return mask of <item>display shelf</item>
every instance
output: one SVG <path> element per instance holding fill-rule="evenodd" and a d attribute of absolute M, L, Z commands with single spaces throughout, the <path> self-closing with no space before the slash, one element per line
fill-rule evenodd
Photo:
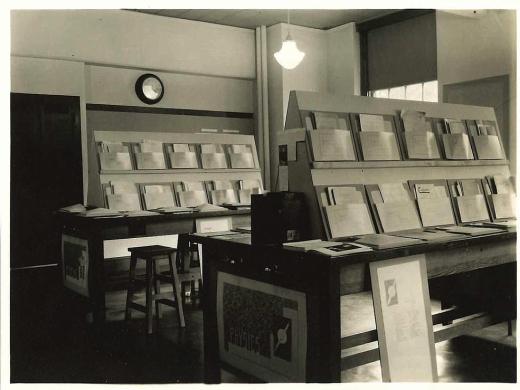
<path fill-rule="evenodd" d="M 493 108 L 453 104 L 384 99 L 356 96 L 331 95 L 312 92 L 291 91 L 286 118 L 285 131 L 278 134 L 277 138 L 281 159 L 287 166 L 287 186 L 290 191 L 305 193 L 309 214 L 312 238 L 330 238 L 330 233 L 325 225 L 324 211 L 319 201 L 317 189 L 330 186 L 408 182 L 410 180 L 436 180 L 482 178 L 487 175 L 499 175 L 510 176 L 509 161 L 505 159 L 485 160 L 445 160 L 441 159 L 423 160 L 403 159 L 399 161 L 314 161 L 310 139 L 308 132 L 315 131 L 312 120 L 314 112 L 332 113 L 350 120 L 350 128 L 354 128 L 352 120 L 359 114 L 380 115 L 388 118 L 393 117 L 393 123 L 402 130 L 399 114 L 403 109 L 424 112 L 431 125 L 445 118 L 467 121 L 480 121 L 493 124 L 500 138 L 500 133 Z M 406 157 L 401 152 L 401 158 Z"/>
<path fill-rule="evenodd" d="M 89 145 L 89 182 L 87 203 L 92 206 L 107 207 L 105 192 L 104 188 L 112 182 L 119 181 L 134 184 L 188 182 L 196 181 L 201 182 L 208 182 L 214 180 L 228 180 L 232 181 L 247 180 L 256 180 L 263 190 L 261 173 L 254 137 L 250 135 L 234 134 L 212 134 L 161 132 L 132 132 L 110 131 L 93 131 L 94 136 Z M 200 158 L 200 145 L 213 144 L 222 146 L 224 151 L 230 145 L 245 145 L 251 152 L 252 156 L 253 168 L 213 168 L 209 169 L 195 168 L 136 169 L 134 151 L 131 146 L 145 141 L 149 141 L 162 144 L 163 153 L 166 163 L 168 159 L 166 145 L 175 144 L 183 144 L 194 145 L 197 149 L 198 158 Z M 128 147 L 133 169 L 124 170 L 106 169 L 101 169 L 99 157 L 102 145 L 109 145 L 118 143 Z"/>
<path fill-rule="evenodd" d="M 348 161 L 311 162 L 313 169 L 353 169 L 388 168 L 411 167 L 449 167 L 472 166 L 509 166 L 509 160 L 462 160 L 458 161 L 450 160 L 409 160 L 405 161 L 358 161 L 354 162 Z"/>

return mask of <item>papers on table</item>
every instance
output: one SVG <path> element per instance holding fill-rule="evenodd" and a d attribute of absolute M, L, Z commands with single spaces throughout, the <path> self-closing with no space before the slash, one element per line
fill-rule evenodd
<path fill-rule="evenodd" d="M 96 209 L 91 209 L 81 213 L 79 214 L 86 217 L 118 217 L 123 215 L 117 211 L 104 208 L 94 208 Z"/>
<path fill-rule="evenodd" d="M 315 249 L 336 246 L 338 245 L 338 242 L 328 241 L 324 241 L 319 239 L 312 240 L 293 242 L 283 243 L 283 248 L 285 249 L 304 252 Z"/>
<path fill-rule="evenodd" d="M 367 246 L 356 243 L 349 242 L 341 243 L 336 242 L 334 246 L 328 246 L 318 247 L 309 249 L 315 252 L 320 253 L 324 255 L 334 257 L 347 255 L 355 253 L 366 252 L 372 251 L 372 248 Z"/>
<path fill-rule="evenodd" d="M 85 212 L 86 210 L 85 206 L 81 204 L 75 204 L 73 205 L 72 205 L 60 208 L 59 211 L 61 211 L 71 213 L 78 213 Z"/>
<path fill-rule="evenodd" d="M 169 214 L 173 214 L 190 213 L 194 211 L 192 208 L 182 207 L 162 207 L 155 210 L 156 211 L 160 213 Z"/>
<path fill-rule="evenodd" d="M 471 236 L 477 236 L 482 235 L 493 234 L 501 232 L 503 230 L 493 228 L 469 226 L 451 226 L 449 227 L 437 227 L 437 229 L 457 234 L 463 234 Z"/>
<path fill-rule="evenodd" d="M 317 130 L 309 131 L 311 142 L 314 161 L 356 161 L 356 156 L 353 145 L 351 132 L 347 130 L 331 129 L 321 129 Z"/>
<path fill-rule="evenodd" d="M 423 242 L 420 240 L 411 238 L 395 236 L 384 234 L 369 234 L 371 235 L 366 235 L 357 240 L 356 243 L 366 245 L 376 249 L 384 249 L 400 247 L 420 244 Z"/>
<path fill-rule="evenodd" d="M 324 208 L 330 231 L 332 238 L 348 237 L 356 235 L 375 233 L 371 220 L 370 214 L 367 205 L 363 203 L 358 204 L 345 204 L 326 206 Z"/>
<path fill-rule="evenodd" d="M 363 158 L 366 161 L 391 160 L 400 160 L 400 156 L 395 135 L 393 132 L 381 131 L 361 131 L 359 134 Z"/>
<path fill-rule="evenodd" d="M 391 235 L 396 235 L 401 237 L 405 237 L 417 239 L 424 241 L 447 241 L 457 239 L 461 237 L 459 235 L 445 231 L 439 230 L 435 230 L 431 230 L 403 232 L 394 233 Z"/>
<path fill-rule="evenodd" d="M 462 160 L 473 159 L 473 153 L 470 144 L 469 139 L 467 134 L 459 133 L 455 134 L 442 134 L 442 138 L 446 157 L 446 159 L 453 160 Z"/>

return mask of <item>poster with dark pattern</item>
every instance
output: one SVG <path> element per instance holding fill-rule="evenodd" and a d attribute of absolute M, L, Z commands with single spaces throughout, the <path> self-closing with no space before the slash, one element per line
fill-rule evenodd
<path fill-rule="evenodd" d="M 71 236 L 66 235 L 62 235 L 62 250 L 63 272 L 63 278 L 65 286 L 82 295 L 89 296 L 88 285 L 88 241 L 86 240 Z"/>
<path fill-rule="evenodd" d="M 306 306 L 304 293 L 225 273 L 219 271 L 217 287 L 217 311 L 220 359 L 258 378 L 271 382 L 305 382 L 306 342 Z"/>

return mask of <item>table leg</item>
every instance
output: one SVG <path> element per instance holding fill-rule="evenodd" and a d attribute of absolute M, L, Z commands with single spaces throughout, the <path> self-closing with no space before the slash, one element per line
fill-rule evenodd
<path fill-rule="evenodd" d="M 218 254 L 205 245 L 202 246 L 204 264 L 203 268 L 205 285 L 202 291 L 203 317 L 204 358 L 204 382 L 207 384 L 213 384 L 220 383 L 221 379 L 219 355 L 217 323 L 216 300 L 217 275 L 215 265 L 211 263 L 216 263 Z"/>
<path fill-rule="evenodd" d="M 89 279 L 89 295 L 93 310 L 93 322 L 96 327 L 104 324 L 106 317 L 105 288 L 104 260 L 103 241 L 100 237 L 94 236 L 89 241 L 89 266 L 90 270 Z"/>

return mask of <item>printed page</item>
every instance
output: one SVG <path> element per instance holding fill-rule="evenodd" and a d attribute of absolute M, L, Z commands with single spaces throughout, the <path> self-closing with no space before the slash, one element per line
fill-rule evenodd
<path fill-rule="evenodd" d="M 360 137 L 364 160 L 368 161 L 391 160 L 400 160 L 399 152 L 394 132 L 360 132 Z"/>
<path fill-rule="evenodd" d="M 384 132 L 385 128 L 384 117 L 381 115 L 363 114 L 359 114 L 360 126 L 362 131 L 371 132 Z"/>
<path fill-rule="evenodd" d="M 449 159 L 473 159 L 473 155 L 467 134 L 443 134 L 442 137 L 445 150 L 446 158 Z"/>
<path fill-rule="evenodd" d="M 413 201 L 409 201 L 405 202 L 400 202 L 380 203 L 375 205 L 384 233 L 403 230 L 418 229 L 422 227 Z"/>
<path fill-rule="evenodd" d="M 424 227 L 428 227 L 446 225 L 451 225 L 455 224 L 454 213 L 453 215 L 451 200 L 447 197 L 439 197 L 437 198 L 420 198 L 417 200 L 422 223 Z"/>
<path fill-rule="evenodd" d="M 135 154 L 137 166 L 138 169 L 164 169 L 166 168 L 165 164 L 164 155 L 162 152 L 148 152 L 144 153 L 137 153 Z"/>
<path fill-rule="evenodd" d="M 375 232 L 371 222 L 371 218 L 366 204 L 346 204 L 344 205 L 325 206 L 325 212 L 329 225 L 332 238 L 366 234 L 374 233 Z"/>
<path fill-rule="evenodd" d="M 405 110 L 407 109 L 401 111 L 401 116 L 404 126 L 405 132 L 426 132 L 428 129 L 425 116 L 425 112 L 416 111 L 412 110 Z"/>
<path fill-rule="evenodd" d="M 314 159 L 317 161 L 356 161 L 356 156 L 354 150 L 350 131 L 333 129 L 326 130 L 317 130 L 310 133 Z"/>
<path fill-rule="evenodd" d="M 468 195 L 455 198 L 458 208 L 460 218 L 463 223 L 470 222 L 485 220 L 489 220 L 489 217 L 485 200 L 483 195 Z"/>
<path fill-rule="evenodd" d="M 404 133 L 406 144 L 409 159 L 436 159 L 440 158 L 438 147 L 435 136 L 432 132 L 426 131 L 408 131 Z"/>
<path fill-rule="evenodd" d="M 488 135 L 477 135 L 473 137 L 475 146 L 477 153 L 478 159 L 503 159 L 504 157 L 503 151 L 501 146 L 499 140 L 498 136 Z"/>
<path fill-rule="evenodd" d="M 382 183 L 378 185 L 384 202 L 400 202 L 407 201 L 411 200 L 410 195 L 407 189 L 403 183 Z"/>

